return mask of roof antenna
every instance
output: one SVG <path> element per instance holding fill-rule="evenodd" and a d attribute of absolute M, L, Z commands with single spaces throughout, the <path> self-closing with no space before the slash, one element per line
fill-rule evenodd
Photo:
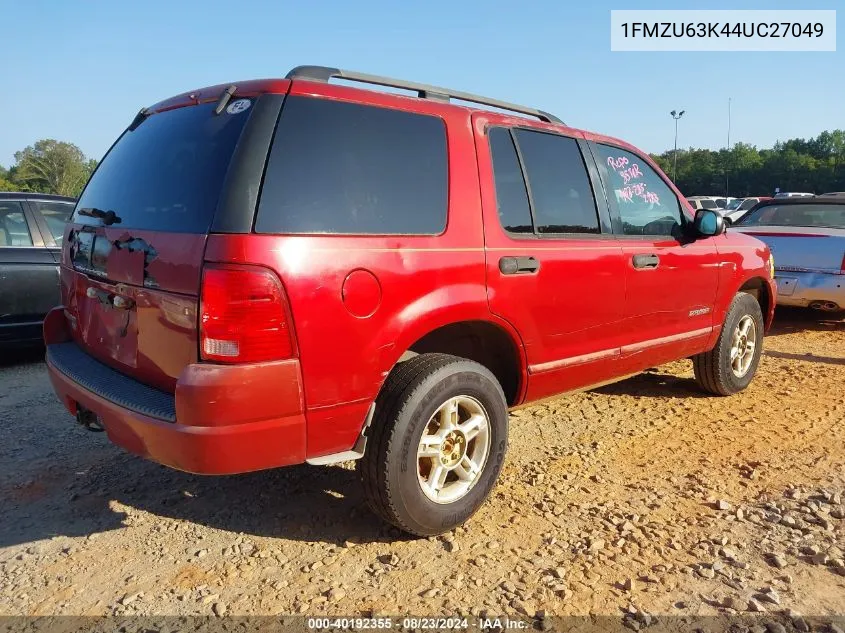
<path fill-rule="evenodd" d="M 215 115 L 220 115 L 231 99 L 237 88 L 236 85 L 230 85 L 223 93 L 220 97 L 214 111 Z"/>

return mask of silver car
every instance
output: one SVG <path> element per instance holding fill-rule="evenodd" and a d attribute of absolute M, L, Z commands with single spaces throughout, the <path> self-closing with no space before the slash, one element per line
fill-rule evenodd
<path fill-rule="evenodd" d="M 845 310 L 845 199 L 832 196 L 811 198 L 798 197 L 765 201 L 745 216 L 730 229 L 754 235 L 769 245 L 775 262 L 775 274 L 778 286 L 778 304 L 807 307 L 832 312 Z"/>

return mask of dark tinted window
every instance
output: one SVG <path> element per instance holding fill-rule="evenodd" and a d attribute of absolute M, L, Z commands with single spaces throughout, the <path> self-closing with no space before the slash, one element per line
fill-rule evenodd
<path fill-rule="evenodd" d="M 680 203 L 674 193 L 660 176 L 640 157 L 616 147 L 598 144 L 599 160 L 605 163 L 609 176 L 608 195 L 611 205 L 615 205 L 621 218 L 624 235 L 640 235 L 679 236 L 681 221 Z M 713 208 L 714 200 L 701 200 L 702 208 Z"/>
<path fill-rule="evenodd" d="M 21 204 L 18 202 L 6 201 L 8 202 L 0 201 L 0 246 L 15 246 L 20 247 L 33 246 L 33 243 Z"/>
<path fill-rule="evenodd" d="M 498 215 L 503 229 L 513 233 L 533 233 L 533 228 L 529 204 L 524 180 L 515 148 L 509 130 L 502 128 L 491 128 L 488 135 L 492 156 L 497 202 Z"/>
<path fill-rule="evenodd" d="M 701 201 L 701 208 L 711 210 L 719 209 L 715 202 L 711 199 L 705 199 Z"/>
<path fill-rule="evenodd" d="M 313 98 L 291 97 L 285 103 L 271 151 L 260 200 L 255 230 L 264 233 L 417 234 L 438 234 L 445 228 L 447 211 L 447 159 L 445 125 L 439 118 L 395 110 Z"/>
<path fill-rule="evenodd" d="M 184 107 L 151 115 L 134 130 L 126 132 L 103 160 L 85 189 L 77 205 L 73 220 L 86 224 L 100 224 L 100 219 L 80 214 L 80 210 L 94 208 L 104 211 L 114 211 L 120 220 L 115 227 L 205 234 L 209 229 L 232 154 L 251 109 L 232 106 L 250 102 L 246 100 L 236 100 L 219 115 L 214 115 L 215 103 Z"/>
<path fill-rule="evenodd" d="M 532 198 L 535 222 L 539 233 L 600 233 L 596 206 L 587 171 L 577 142 L 573 139 L 557 135 L 520 129 L 514 131 L 524 163 Z"/>
<path fill-rule="evenodd" d="M 73 205 L 68 203 L 49 202 L 39 201 L 32 201 L 37 213 L 41 214 L 45 221 L 49 230 L 57 245 L 61 245 L 65 226 L 73 210 Z"/>

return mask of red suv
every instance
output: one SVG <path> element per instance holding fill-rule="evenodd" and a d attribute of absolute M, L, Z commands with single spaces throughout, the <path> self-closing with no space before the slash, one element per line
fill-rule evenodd
<path fill-rule="evenodd" d="M 692 357 L 698 383 L 709 392 L 726 396 L 746 388 L 755 373 L 776 300 L 770 252 L 760 240 L 725 231 L 719 214 L 704 209 L 696 213 L 647 155 L 619 140 L 570 128 L 546 112 L 431 86 L 314 66 L 296 68 L 283 79 L 252 81 L 191 91 L 142 110 L 105 156 L 81 196 L 65 233 L 61 260 L 62 306 L 52 311 L 44 324 L 50 378 L 62 401 L 85 427 L 105 430 L 113 442 L 139 455 L 181 470 L 209 474 L 237 473 L 300 463 L 325 464 L 356 459 L 369 503 L 384 519 L 417 536 L 441 533 L 465 521 L 486 499 L 502 467 L 507 445 L 508 409 L 556 394 L 606 383 L 668 361 Z M 407 89 L 405 96 L 329 83 L 331 77 Z"/>

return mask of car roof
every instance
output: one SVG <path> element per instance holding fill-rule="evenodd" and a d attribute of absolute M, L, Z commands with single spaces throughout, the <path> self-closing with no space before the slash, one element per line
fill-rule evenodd
<path fill-rule="evenodd" d="M 761 201 L 753 208 L 758 209 L 767 206 L 781 206 L 824 205 L 841 205 L 845 204 L 845 200 L 835 196 L 830 196 L 826 197 L 802 197 L 780 198 L 775 198 Z"/>
<path fill-rule="evenodd" d="M 223 94 L 229 91 L 229 97 L 251 96 L 267 93 L 286 94 L 293 84 L 301 82 L 328 85 L 337 96 L 349 96 L 357 93 L 369 99 L 371 94 L 390 98 L 426 100 L 443 108 L 467 111 L 471 113 L 496 113 L 531 120 L 538 120 L 542 127 L 583 134 L 589 140 L 599 143 L 606 143 L 640 154 L 650 163 L 654 164 L 650 156 L 644 151 L 622 139 L 571 126 L 552 114 L 540 109 L 506 102 L 491 98 L 446 88 L 330 67 L 305 65 L 295 67 L 283 78 L 250 80 L 219 84 L 185 92 L 163 100 L 141 110 L 136 118 L 176 108 L 210 102 L 222 103 L 228 98 Z M 329 83 L 332 78 L 360 83 L 361 87 L 347 83 Z M 380 89 L 384 87 L 408 90 L 413 94 L 406 94 Z"/>
<path fill-rule="evenodd" d="M 33 192 L 0 192 L 0 200 L 36 199 L 40 200 L 62 202 L 75 203 L 77 198 L 52 194 L 48 194 Z"/>

